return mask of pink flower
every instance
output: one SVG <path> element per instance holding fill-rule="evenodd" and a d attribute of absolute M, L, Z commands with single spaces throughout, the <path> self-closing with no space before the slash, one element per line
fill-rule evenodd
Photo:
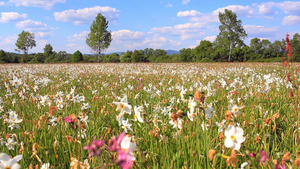
<path fill-rule="evenodd" d="M 284 163 L 282 164 L 278 163 L 275 165 L 275 169 L 286 169 L 286 165 Z"/>
<path fill-rule="evenodd" d="M 72 116 L 68 116 L 64 118 L 64 121 L 68 123 L 71 123 L 72 122 L 71 117 Z"/>
<path fill-rule="evenodd" d="M 266 151 L 262 151 L 261 153 L 260 151 L 260 155 L 261 157 L 259 161 L 264 163 L 264 164 L 271 158 L 267 155 Z"/>
<path fill-rule="evenodd" d="M 118 153 L 118 157 L 116 162 L 119 167 L 123 169 L 130 169 L 132 166 L 133 165 L 132 156 L 126 153 L 122 150 L 119 150 Z"/>
<path fill-rule="evenodd" d="M 108 145 L 108 149 L 111 151 L 117 151 L 122 148 L 121 147 L 120 145 L 122 140 L 125 135 L 125 133 L 123 132 L 118 136 L 120 137 L 116 137 L 114 136 L 109 140 Z"/>
<path fill-rule="evenodd" d="M 95 156 L 99 156 L 101 155 L 103 150 L 103 146 L 105 145 L 105 141 L 103 140 L 96 140 L 96 138 L 95 136 L 93 141 L 92 141 L 90 145 L 86 145 L 84 148 L 84 149 L 89 151 L 89 157 Z"/>
<path fill-rule="evenodd" d="M 251 156 L 249 157 L 256 157 L 256 155 L 257 154 L 253 153 L 248 154 Z"/>

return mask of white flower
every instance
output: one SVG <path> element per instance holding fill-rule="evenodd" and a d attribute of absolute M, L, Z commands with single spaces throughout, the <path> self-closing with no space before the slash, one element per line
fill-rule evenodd
<path fill-rule="evenodd" d="M 1 153 L 0 156 L 0 168 L 3 169 L 20 169 L 20 165 L 17 162 L 21 160 L 22 159 L 22 155 L 18 155 L 11 159 L 7 154 L 3 153 Z"/>
<path fill-rule="evenodd" d="M 241 109 L 245 107 L 243 106 L 238 106 L 235 104 L 231 104 L 229 107 L 230 111 L 235 115 L 237 115 L 241 114 L 240 108 Z"/>
<path fill-rule="evenodd" d="M 144 122 L 144 121 L 141 116 L 140 113 L 139 109 L 137 108 L 139 107 L 134 106 L 134 114 L 135 112 L 134 118 L 136 122 L 137 120 L 142 123 Z"/>
<path fill-rule="evenodd" d="M 135 160 L 135 158 L 133 154 L 133 152 L 136 148 L 136 144 L 132 142 L 131 141 L 131 137 L 127 136 L 124 136 L 122 140 L 120 145 L 121 145 L 122 150 L 128 155 L 130 156 L 132 160 Z"/>
<path fill-rule="evenodd" d="M 125 94 L 124 98 L 121 99 L 120 102 L 113 102 L 113 104 L 117 105 L 117 110 L 116 108 L 117 112 L 119 109 L 121 112 L 122 113 L 127 112 L 125 113 L 131 114 L 131 110 L 132 106 L 128 104 L 127 97 Z"/>
<path fill-rule="evenodd" d="M 51 119 L 49 119 L 49 124 L 50 122 L 51 126 L 56 126 L 57 124 L 57 122 L 58 118 L 54 116 L 53 115 Z"/>
<path fill-rule="evenodd" d="M 128 119 L 126 120 L 122 120 L 122 127 L 124 130 L 126 134 L 128 131 L 128 129 L 132 131 L 131 126 L 131 125 L 133 125 L 128 123 Z"/>
<path fill-rule="evenodd" d="M 216 124 L 219 128 L 218 130 L 219 134 L 221 132 L 223 132 L 223 131 L 226 127 L 225 122 L 226 122 L 225 118 L 223 121 L 219 123 L 220 122 L 216 122 Z"/>
<path fill-rule="evenodd" d="M 203 121 L 201 125 L 203 131 L 204 131 L 208 130 L 209 124 L 205 124 Z"/>
<path fill-rule="evenodd" d="M 14 139 L 15 138 L 8 138 L 6 144 L 6 145 L 9 151 L 10 150 L 14 150 L 14 145 L 18 144 L 17 143 Z"/>
<path fill-rule="evenodd" d="M 50 164 L 48 163 L 44 164 L 41 166 L 41 169 L 50 169 Z"/>
<path fill-rule="evenodd" d="M 171 119 L 169 122 L 169 124 L 173 125 L 173 129 L 174 128 L 182 129 L 182 125 L 183 121 L 181 118 L 177 118 L 176 120 Z"/>
<path fill-rule="evenodd" d="M 241 143 L 245 141 L 245 137 L 243 135 L 243 129 L 239 127 L 236 127 L 232 125 L 229 125 L 227 129 L 226 129 L 224 134 L 225 134 L 226 137 L 224 145 L 228 148 L 233 148 L 235 150 L 239 150 L 241 145 Z"/>
<path fill-rule="evenodd" d="M 241 169 L 245 169 L 245 168 L 248 164 L 248 162 L 245 162 L 241 164 Z"/>
<path fill-rule="evenodd" d="M 83 103 L 83 107 L 82 105 L 81 110 L 85 110 L 90 108 L 92 107 L 88 104 L 90 103 Z"/>
<path fill-rule="evenodd" d="M 205 110 L 205 117 L 208 119 L 212 118 L 213 114 L 215 113 L 214 109 L 210 106 L 208 106 Z"/>
<path fill-rule="evenodd" d="M 192 122 L 193 120 L 193 118 L 197 115 L 194 113 L 190 113 L 188 110 L 187 112 L 187 116 Z"/>

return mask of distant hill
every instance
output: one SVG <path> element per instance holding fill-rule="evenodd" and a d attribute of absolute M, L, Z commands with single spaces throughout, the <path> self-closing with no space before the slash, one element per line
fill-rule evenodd
<path fill-rule="evenodd" d="M 167 53 L 167 55 L 178 54 L 179 54 L 179 51 L 173 50 L 165 50 Z"/>

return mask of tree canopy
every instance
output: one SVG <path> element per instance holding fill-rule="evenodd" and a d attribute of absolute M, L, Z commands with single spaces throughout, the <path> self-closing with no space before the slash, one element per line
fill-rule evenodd
<path fill-rule="evenodd" d="M 101 51 L 108 48 L 109 47 L 112 40 L 111 33 L 111 32 L 107 30 L 109 22 L 106 19 L 101 13 L 98 13 L 98 14 L 90 27 L 90 32 L 87 37 L 86 40 L 86 44 L 93 50 L 97 52 L 98 56 L 98 61 L 100 61 Z"/>
<path fill-rule="evenodd" d="M 34 33 L 29 33 L 31 32 L 25 31 L 23 30 L 18 36 L 17 42 L 15 44 L 17 48 L 16 51 L 21 51 L 19 50 L 23 51 L 23 52 L 25 56 L 24 57 L 26 58 L 22 58 L 23 62 L 27 62 L 27 60 L 28 50 L 34 47 L 36 47 L 36 43 Z"/>
<path fill-rule="evenodd" d="M 219 12 L 219 20 L 221 24 L 219 27 L 220 32 L 216 39 L 217 45 L 221 47 L 225 47 L 229 48 L 229 54 L 228 61 L 230 62 L 231 53 L 232 49 L 239 45 L 243 45 L 243 39 L 248 36 L 243 28 L 241 20 L 237 20 L 237 16 L 236 13 L 235 13 L 230 10 L 226 9 L 225 8 L 224 13 Z"/>

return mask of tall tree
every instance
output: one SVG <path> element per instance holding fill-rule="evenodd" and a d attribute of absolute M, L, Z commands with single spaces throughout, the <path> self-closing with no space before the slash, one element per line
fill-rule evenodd
<path fill-rule="evenodd" d="M 36 47 L 36 43 L 34 33 L 29 33 L 31 32 L 25 31 L 23 30 L 18 36 L 17 42 L 15 44 L 17 47 L 16 51 L 21 51 L 19 50 L 23 51 L 24 55 L 25 55 L 23 61 L 27 62 L 27 60 L 28 50 L 34 47 Z"/>
<path fill-rule="evenodd" d="M 44 48 L 44 56 L 47 57 L 48 57 L 53 54 L 53 46 L 52 48 L 51 44 L 46 44 Z"/>
<path fill-rule="evenodd" d="M 243 43 L 243 39 L 248 36 L 243 28 L 241 20 L 237 20 L 237 16 L 236 13 L 232 12 L 231 10 L 225 9 L 224 13 L 219 12 L 219 20 L 221 24 L 219 27 L 220 32 L 216 40 L 218 45 L 220 45 L 224 47 L 228 47 L 229 49 L 229 55 L 228 60 L 230 63 L 231 51 L 232 53 L 232 48 L 234 48 L 238 45 L 242 45 Z"/>
<path fill-rule="evenodd" d="M 108 26 L 108 21 L 106 21 L 106 18 L 100 13 L 98 13 L 98 14 L 90 27 L 90 32 L 87 37 L 86 40 L 86 44 L 93 50 L 97 52 L 98 56 L 98 60 L 100 63 L 101 51 L 105 49 L 106 49 L 110 46 L 111 40 L 112 42 L 111 32 L 107 30 Z"/>

